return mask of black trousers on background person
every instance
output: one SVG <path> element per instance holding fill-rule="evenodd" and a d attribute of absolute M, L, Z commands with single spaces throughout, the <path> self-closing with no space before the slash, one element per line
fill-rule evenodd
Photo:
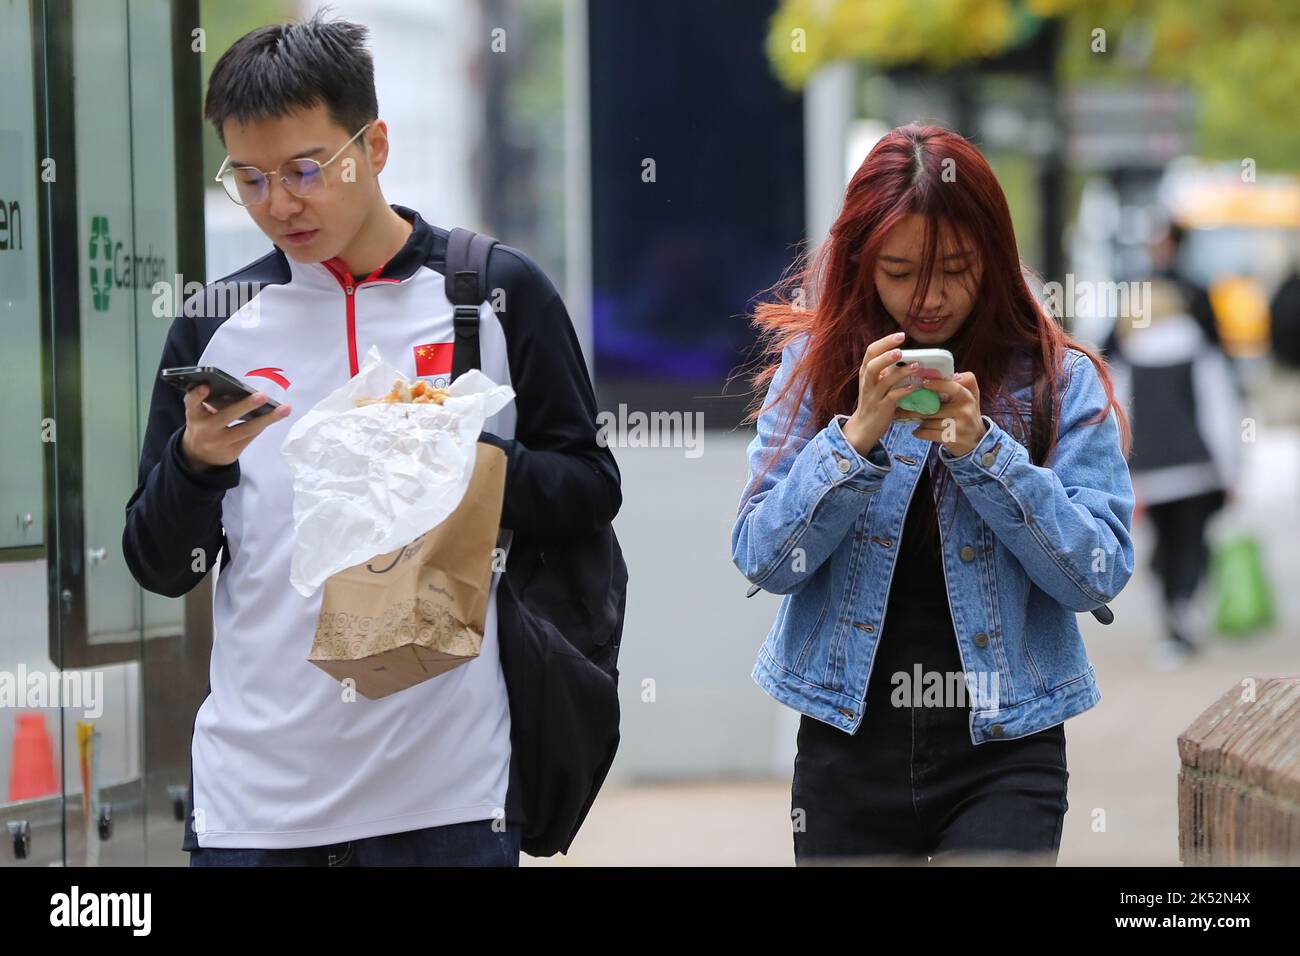
<path fill-rule="evenodd" d="M 1186 621 L 1188 606 L 1206 574 L 1209 562 L 1209 550 L 1206 531 L 1209 520 L 1225 503 L 1225 494 L 1221 489 L 1194 496 L 1150 505 L 1146 509 L 1154 531 L 1154 547 L 1151 558 L 1151 567 L 1160 582 L 1166 611 L 1165 618 L 1168 637 L 1184 645 L 1193 645 Z"/>

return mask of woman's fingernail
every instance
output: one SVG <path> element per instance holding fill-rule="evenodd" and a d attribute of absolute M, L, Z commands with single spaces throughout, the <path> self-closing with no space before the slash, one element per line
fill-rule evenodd
<path fill-rule="evenodd" d="M 901 339 L 904 335 L 904 331 L 899 331 L 892 334 L 891 338 L 896 339 Z"/>
<path fill-rule="evenodd" d="M 920 367 L 920 362 L 915 361 L 906 366 L 910 369 L 915 369 Z"/>

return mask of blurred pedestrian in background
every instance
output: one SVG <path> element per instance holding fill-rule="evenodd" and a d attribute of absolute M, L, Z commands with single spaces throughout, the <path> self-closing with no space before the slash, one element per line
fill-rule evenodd
<path fill-rule="evenodd" d="M 1151 280 L 1148 324 L 1138 328 L 1128 319 L 1117 319 L 1108 352 L 1116 393 L 1130 414 L 1134 445 L 1128 462 L 1140 511 L 1149 517 L 1156 541 L 1150 562 L 1162 588 L 1165 633 L 1152 661 L 1161 670 L 1178 666 L 1196 651 L 1205 633 L 1204 582 L 1209 561 L 1207 526 L 1212 516 L 1223 507 L 1240 474 L 1242 405 L 1228 357 L 1205 333 L 1203 323 L 1194 317 L 1179 282 L 1159 275 Z"/>
<path fill-rule="evenodd" d="M 1218 348 L 1223 349 L 1215 311 L 1207 289 L 1189 276 L 1182 258 L 1185 241 L 1185 227 L 1177 221 L 1170 218 L 1164 230 L 1150 245 L 1148 251 L 1151 261 L 1152 277 L 1166 279 L 1175 282 L 1184 299 L 1187 312 L 1196 323 L 1208 341 Z"/>

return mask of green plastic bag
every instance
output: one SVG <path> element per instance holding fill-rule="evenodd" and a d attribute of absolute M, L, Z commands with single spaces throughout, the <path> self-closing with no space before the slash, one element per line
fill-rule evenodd
<path fill-rule="evenodd" d="M 1273 598 L 1263 563 L 1258 539 L 1252 534 L 1238 534 L 1224 538 L 1213 546 L 1211 561 L 1216 630 L 1226 637 L 1240 637 L 1270 628 L 1274 620 Z"/>

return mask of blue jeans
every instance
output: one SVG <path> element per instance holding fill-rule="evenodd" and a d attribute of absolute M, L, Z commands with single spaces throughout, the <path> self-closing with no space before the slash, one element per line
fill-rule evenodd
<path fill-rule="evenodd" d="M 347 842 L 313 847 L 271 849 L 249 848 L 200 848 L 190 852 L 190 866 L 483 866 L 519 866 L 521 832 L 516 826 L 494 831 L 492 819 L 486 819 L 376 836 Z"/>

